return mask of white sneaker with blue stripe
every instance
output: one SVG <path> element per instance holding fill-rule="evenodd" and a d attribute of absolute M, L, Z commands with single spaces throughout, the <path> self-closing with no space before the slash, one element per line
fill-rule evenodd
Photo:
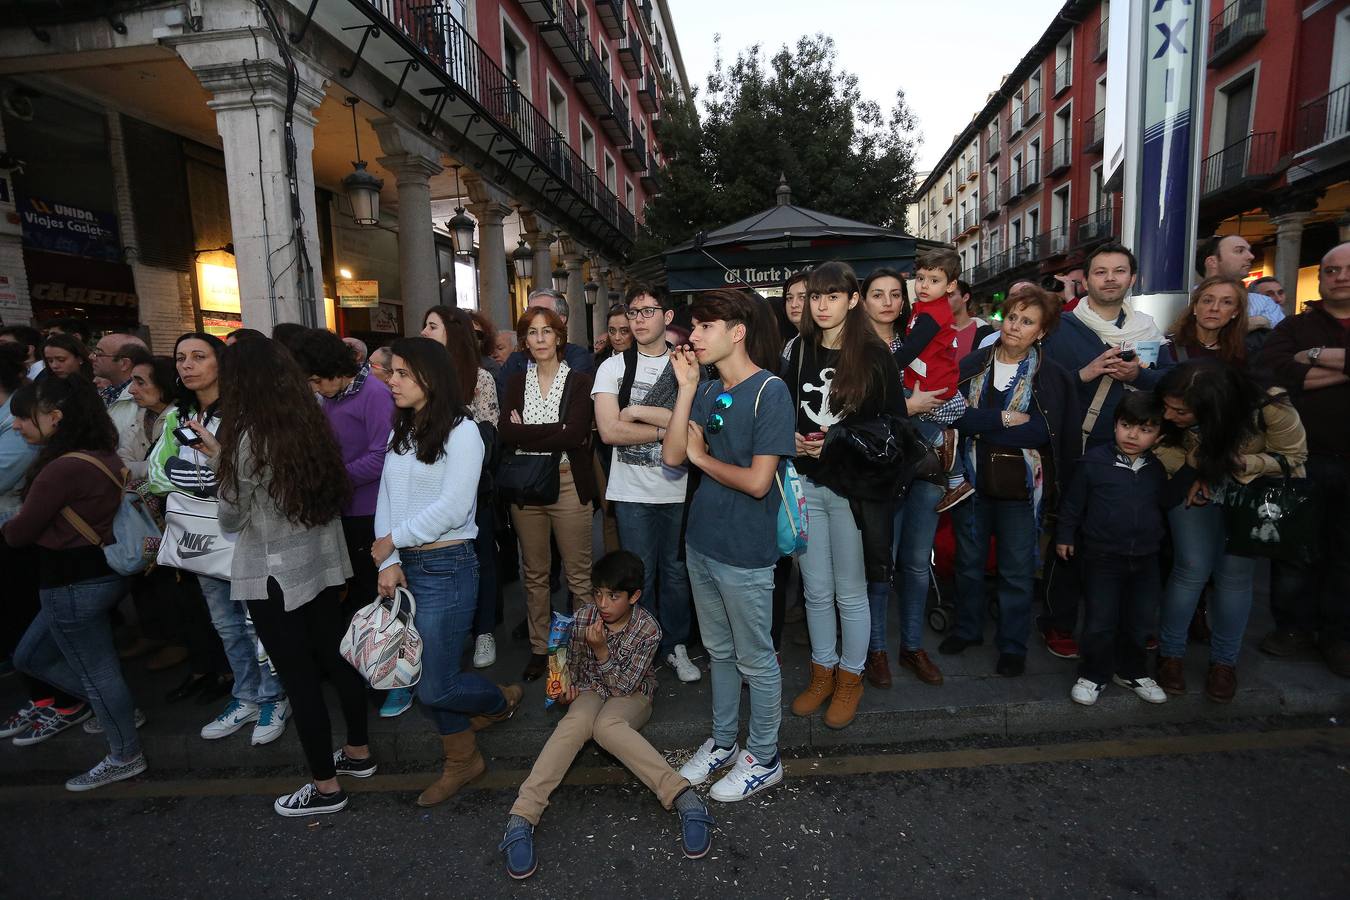
<path fill-rule="evenodd" d="M 284 698 L 276 701 L 265 702 L 260 704 L 258 718 L 252 734 L 251 743 L 254 746 L 264 745 L 276 740 L 284 733 L 291 711 L 289 701 Z"/>
<path fill-rule="evenodd" d="M 771 765 L 762 765 L 750 752 L 745 752 L 737 760 L 731 772 L 714 784 L 709 795 L 712 799 L 724 802 L 740 801 L 781 782 L 784 775 L 780 756 L 776 755 Z"/>
<path fill-rule="evenodd" d="M 735 743 L 728 749 L 721 749 L 717 747 L 713 738 L 708 738 L 679 770 L 679 775 L 695 786 L 705 783 L 714 772 L 732 763 L 739 750 Z"/>

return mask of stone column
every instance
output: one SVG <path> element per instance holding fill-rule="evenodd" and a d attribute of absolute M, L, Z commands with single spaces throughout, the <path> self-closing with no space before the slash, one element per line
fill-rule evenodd
<path fill-rule="evenodd" d="M 1305 211 L 1296 211 L 1270 217 L 1277 230 L 1277 240 L 1275 274 L 1286 293 L 1284 308 L 1286 313 L 1292 314 L 1297 312 L 1297 290 L 1299 265 L 1303 228 L 1312 213 Z"/>
<path fill-rule="evenodd" d="M 593 344 L 595 334 L 585 305 L 584 282 L 582 267 L 587 257 L 574 251 L 565 254 L 563 259 L 567 274 L 567 284 L 565 294 L 569 307 L 569 342 L 589 347 Z M 585 328 L 586 340 L 582 340 L 582 328 Z"/>
<path fill-rule="evenodd" d="M 504 221 L 514 210 L 508 205 L 491 199 L 485 202 L 469 204 L 468 208 L 478 223 L 479 236 L 478 240 L 479 248 L 478 270 L 479 274 L 479 307 L 490 316 L 495 326 L 499 328 L 511 328 L 512 315 L 508 268 L 509 263 L 505 244 L 503 226 Z"/>
<path fill-rule="evenodd" d="M 556 239 L 551 233 L 528 232 L 524 235 L 533 253 L 533 281 L 532 290 L 551 287 L 551 275 L 553 268 L 552 256 L 550 248 Z"/>
<path fill-rule="evenodd" d="M 222 140 L 228 184 L 232 234 L 244 325 L 268 333 L 277 322 L 297 322 L 317 327 L 325 322 L 313 170 L 314 111 L 323 100 L 326 80 L 295 47 L 291 50 L 298 72 L 298 91 L 291 128 L 296 150 L 294 169 L 300 222 L 293 213 L 286 145 L 287 70 L 273 41 L 264 29 L 203 32 L 167 41 L 192 70 L 211 97 L 207 105 L 215 112 L 217 128 Z"/>
<path fill-rule="evenodd" d="M 426 311 L 441 302 L 441 289 L 434 237 L 429 179 L 442 170 L 440 150 L 419 132 L 392 119 L 384 118 L 371 123 L 386 154 L 378 159 L 379 164 L 395 176 L 397 185 L 399 230 L 398 239 L 400 279 L 406 334 L 419 334 Z"/>

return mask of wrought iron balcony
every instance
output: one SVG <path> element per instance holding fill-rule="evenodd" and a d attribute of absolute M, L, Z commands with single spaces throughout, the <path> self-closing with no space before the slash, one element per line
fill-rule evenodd
<path fill-rule="evenodd" d="M 623 37 L 625 32 L 625 22 L 623 10 L 625 0 L 595 0 L 595 6 L 597 17 L 606 33 L 612 39 L 617 39 Z"/>
<path fill-rule="evenodd" d="M 986 160 L 991 161 L 997 158 L 1001 150 L 1001 134 L 998 121 L 996 119 L 985 133 L 986 153 Z"/>
<path fill-rule="evenodd" d="M 1021 195 L 1024 188 L 1022 169 L 1018 168 L 1003 183 L 1000 193 L 1000 198 L 1005 205 L 1012 205 Z"/>
<path fill-rule="evenodd" d="M 1114 230 L 1114 208 L 1108 204 L 1086 215 L 1074 220 L 1070 229 L 1070 238 L 1075 249 L 1087 249 L 1112 237 Z"/>
<path fill-rule="evenodd" d="M 1054 96 L 1057 97 L 1070 87 L 1072 80 L 1072 57 L 1066 57 L 1056 68 L 1054 74 Z"/>
<path fill-rule="evenodd" d="M 648 69 L 642 76 L 637 88 L 637 99 L 640 106 L 646 111 L 654 114 L 659 110 L 659 104 L 660 92 L 656 73 Z"/>
<path fill-rule="evenodd" d="M 1295 131 L 1295 153 L 1302 154 L 1316 148 L 1327 147 L 1350 139 L 1350 83 L 1346 83 L 1323 95 L 1302 104 L 1297 113 Z"/>
<path fill-rule="evenodd" d="M 1109 17 L 1103 17 L 1095 32 L 1095 46 L 1094 61 L 1100 61 L 1108 56 L 1109 36 Z"/>
<path fill-rule="evenodd" d="M 942 196 L 942 200 L 944 204 L 952 202 L 953 198 L 953 191 L 951 183 L 948 182 L 943 185 Z"/>
<path fill-rule="evenodd" d="M 642 73 L 642 35 L 629 28 L 619 41 L 616 53 L 621 67 L 628 78 L 639 78 Z"/>
<path fill-rule="evenodd" d="M 621 153 L 625 162 L 633 172 L 640 172 L 646 169 L 648 164 L 647 158 L 646 139 L 635 123 L 630 122 L 630 131 L 631 137 L 630 144 L 622 149 Z"/>
<path fill-rule="evenodd" d="M 1039 236 L 1039 258 L 1043 260 L 1052 259 L 1067 254 L 1069 247 L 1069 240 L 1070 226 L 1066 224 L 1050 230 Z"/>
<path fill-rule="evenodd" d="M 1084 153 L 1101 152 L 1104 142 L 1105 110 L 1103 109 L 1084 121 Z"/>
<path fill-rule="evenodd" d="M 999 185 L 995 184 L 990 184 L 986 189 L 984 196 L 981 199 L 981 205 L 980 207 L 982 218 L 987 219 L 991 219 L 996 218 L 999 213 L 1001 205 L 1001 197 Z"/>
<path fill-rule="evenodd" d="M 608 110 L 599 117 L 602 129 L 619 145 L 628 144 L 630 137 L 630 129 L 629 104 L 622 96 L 618 86 L 610 82 L 610 88 L 611 96 Z"/>
<path fill-rule="evenodd" d="M 1263 37 L 1265 33 L 1265 0 L 1233 0 L 1209 23 L 1209 48 L 1208 67 L 1217 67 L 1236 57 Z"/>
<path fill-rule="evenodd" d="M 1032 123 L 1041 113 L 1041 91 L 1039 90 L 1032 91 L 1025 101 L 1022 107 L 1023 114 L 1022 125 L 1024 127 Z"/>
<path fill-rule="evenodd" d="M 1040 160 L 1032 160 L 1025 164 L 1022 171 L 1022 191 L 1028 193 L 1041 182 L 1041 165 Z"/>
<path fill-rule="evenodd" d="M 1272 132 L 1250 134 L 1206 158 L 1201 167 L 1201 199 L 1211 199 L 1226 194 L 1248 190 L 1263 184 L 1275 174 L 1277 155 L 1276 134 Z"/>
<path fill-rule="evenodd" d="M 1050 150 L 1050 162 L 1047 176 L 1055 176 L 1069 169 L 1072 163 L 1072 145 L 1071 138 L 1067 135 L 1055 143 Z"/>

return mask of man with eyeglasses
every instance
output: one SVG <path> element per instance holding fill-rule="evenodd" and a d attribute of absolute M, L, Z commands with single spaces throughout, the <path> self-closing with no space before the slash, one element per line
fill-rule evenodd
<path fill-rule="evenodd" d="M 119 448 L 129 449 L 144 443 L 143 439 L 137 441 L 135 433 L 140 426 L 140 410 L 130 392 L 132 370 L 137 363 L 152 361 L 144 341 L 135 336 L 123 333 L 110 332 L 100 338 L 90 356 L 94 375 L 109 382 L 109 386 L 101 391 L 102 398 L 119 435 Z"/>
<path fill-rule="evenodd" d="M 605 499 L 614 506 L 621 546 L 646 562 L 641 605 L 658 620 L 663 634 L 657 658 L 672 667 L 681 682 L 699 681 L 702 673 L 688 658 L 687 645 L 691 628 L 690 590 L 681 544 L 688 487 L 686 466 L 663 465 L 660 445 L 679 393 L 664 332 L 674 317 L 656 288 L 638 284 L 627 291 L 624 312 L 633 340 L 628 348 L 604 361 L 598 368 L 592 392 L 597 426 L 602 441 L 614 450 Z"/>
<path fill-rule="evenodd" d="M 1350 541 L 1350 372 L 1350 242 L 1342 243 L 1328 251 L 1319 265 L 1319 301 L 1306 304 L 1306 311 L 1286 318 L 1273 330 L 1258 359 L 1258 369 L 1272 374 L 1276 383 L 1288 389 L 1305 429 L 1309 454 L 1305 472 L 1322 499 L 1321 527 L 1322 559 L 1309 567 L 1278 561 L 1272 563 L 1272 608 L 1277 628 L 1261 642 L 1260 650 L 1275 656 L 1299 655 L 1318 647 L 1331 671 L 1350 678 Z"/>

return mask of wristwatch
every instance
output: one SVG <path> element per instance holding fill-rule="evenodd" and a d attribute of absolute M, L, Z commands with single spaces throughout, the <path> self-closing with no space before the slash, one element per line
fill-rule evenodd
<path fill-rule="evenodd" d="M 1320 346 L 1308 349 L 1308 358 L 1310 365 L 1317 366 L 1320 356 L 1325 348 Z"/>

